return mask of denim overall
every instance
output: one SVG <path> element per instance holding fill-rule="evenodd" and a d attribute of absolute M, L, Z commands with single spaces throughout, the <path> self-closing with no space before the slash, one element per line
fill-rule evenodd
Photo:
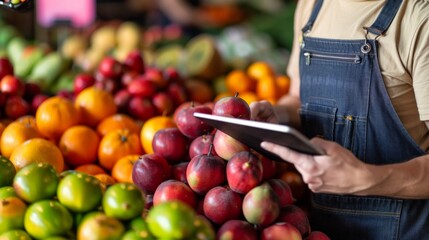
<path fill-rule="evenodd" d="M 402 2 L 401 0 L 388 0 L 374 23 L 366 30 L 376 35 L 376 39 L 348 40 L 324 39 L 305 36 L 310 30 L 324 1 L 318 0 L 308 22 L 303 29 L 300 58 L 300 70 L 301 86 L 300 93 L 302 104 L 300 111 L 303 132 L 310 138 L 316 136 L 337 142 L 354 153 L 362 161 L 372 164 L 386 164 L 402 162 L 426 154 L 408 134 L 394 110 L 384 84 L 379 67 L 377 53 L 377 40 L 388 28 Z M 429 200 L 408 200 L 374 196 L 366 197 L 326 194 L 312 194 L 312 210 L 310 215 L 312 230 L 320 230 L 326 233 L 334 240 L 355 240 L 429 239 Z"/>

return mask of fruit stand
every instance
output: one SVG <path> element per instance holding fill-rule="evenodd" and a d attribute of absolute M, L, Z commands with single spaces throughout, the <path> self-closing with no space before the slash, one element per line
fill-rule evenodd
<path fill-rule="evenodd" d="M 197 35 L 187 35 L 176 23 L 165 26 L 146 25 L 127 19 L 101 19 L 96 15 L 88 26 L 78 28 L 56 25 L 48 29 L 35 22 L 32 28 L 56 34 L 54 38 L 36 36 L 21 28 L 20 18 L 38 15 L 33 8 L 24 13 L 9 9 L 0 11 L 0 240 L 17 239 L 299 239 L 330 239 L 323 232 L 312 231 L 307 210 L 309 202 L 309 192 L 298 172 L 290 164 L 269 159 L 240 142 L 194 117 L 195 112 L 250 119 L 250 103 L 264 99 L 275 105 L 281 97 L 288 94 L 290 81 L 284 70 L 288 61 L 291 37 L 294 2 L 272 1 L 282 7 L 276 14 L 259 6 L 258 1 L 250 1 L 243 9 L 235 5 L 209 6 L 204 8 L 205 14 L 218 20 L 216 28 L 202 29 Z M 286 21 L 282 26 L 289 36 L 280 35 L 277 24 Z M 102 2 L 97 2 L 97 9 L 106 9 Z M 238 13 L 244 14 L 239 18 L 230 18 Z M 3 1 L 13 5 L 15 1 Z"/>

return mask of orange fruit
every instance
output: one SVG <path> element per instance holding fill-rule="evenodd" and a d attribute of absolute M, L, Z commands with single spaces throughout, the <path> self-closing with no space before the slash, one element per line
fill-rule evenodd
<path fill-rule="evenodd" d="M 253 63 L 248 67 L 246 72 L 248 76 L 257 80 L 258 80 L 263 77 L 272 76 L 275 74 L 272 68 L 268 63 L 262 61 L 258 61 Z"/>
<path fill-rule="evenodd" d="M 100 166 L 96 164 L 92 163 L 88 164 L 84 164 L 77 167 L 73 170 L 89 174 L 94 176 L 98 174 L 102 174 L 107 172 Z"/>
<path fill-rule="evenodd" d="M 274 100 L 278 99 L 279 95 L 276 79 L 272 76 L 267 76 L 260 78 L 257 83 L 256 90 L 256 95 L 257 95 L 259 99 L 263 100 L 274 99 Z"/>
<path fill-rule="evenodd" d="M 30 115 L 26 115 L 21 117 L 20 117 L 17 119 L 15 121 L 23 123 L 33 125 L 31 126 L 37 127 L 36 120 L 35 116 Z"/>
<path fill-rule="evenodd" d="M 36 112 L 36 121 L 37 127 L 42 136 L 52 139 L 57 139 L 61 136 L 64 131 L 70 127 L 78 124 L 80 120 L 78 113 L 74 106 L 72 101 L 65 98 L 56 96 L 49 98 L 43 102 L 38 108 Z"/>
<path fill-rule="evenodd" d="M 188 79 L 185 83 L 186 88 L 189 94 L 189 100 L 192 101 L 200 103 L 204 103 L 212 101 L 214 96 L 214 91 L 210 85 L 206 82 L 202 80 Z"/>
<path fill-rule="evenodd" d="M 0 141 L 0 146 L 1 152 L 4 157 L 9 158 L 11 155 L 14 149 L 26 141 L 33 138 L 40 138 L 41 136 L 38 130 L 35 125 L 30 122 L 26 123 L 15 121 L 5 127 L 1 136 Z"/>
<path fill-rule="evenodd" d="M 114 130 L 121 129 L 127 129 L 131 132 L 139 134 L 140 132 L 140 127 L 136 121 L 134 119 L 127 115 L 118 113 L 108 117 L 104 119 L 98 124 L 97 128 L 97 132 L 102 136 L 103 136 L 109 132 Z"/>
<path fill-rule="evenodd" d="M 166 116 L 156 116 L 147 120 L 143 125 L 140 134 L 140 140 L 143 148 L 145 152 L 149 154 L 153 153 L 152 142 L 154 136 L 157 131 L 161 129 L 173 127 L 176 127 L 176 125 L 173 119 L 173 118 Z"/>
<path fill-rule="evenodd" d="M 97 159 L 97 155 L 100 138 L 96 131 L 87 126 L 81 125 L 77 125 L 67 129 L 63 134 L 60 139 L 58 144 L 61 151 L 64 157 L 66 164 L 73 166 L 78 166 L 83 164 L 94 163 Z"/>
<path fill-rule="evenodd" d="M 225 79 L 226 83 L 226 86 L 229 92 L 234 93 L 238 92 L 241 94 L 242 92 L 249 91 L 253 91 L 255 90 L 256 82 L 254 79 L 247 75 L 245 71 L 243 70 L 234 70 L 227 74 L 227 75 Z"/>
<path fill-rule="evenodd" d="M 104 119 L 116 113 L 117 111 L 117 107 L 114 101 L 112 94 L 104 90 L 94 87 L 87 87 L 77 95 L 75 101 L 75 106 L 79 113 L 84 124 L 89 126 L 94 127 Z"/>
<path fill-rule="evenodd" d="M 241 92 L 239 95 L 239 97 L 246 101 L 248 104 L 252 104 L 251 103 L 259 100 L 259 99 L 255 92 L 249 91 L 244 91 L 246 92 Z"/>
<path fill-rule="evenodd" d="M 107 170 L 111 170 L 117 161 L 121 158 L 128 155 L 133 154 L 137 154 L 139 155 L 143 153 L 142 147 L 140 141 L 139 135 L 131 132 L 127 129 L 119 129 L 108 133 L 104 136 L 102 138 L 100 142 L 98 152 L 98 156 L 99 164 Z"/>
<path fill-rule="evenodd" d="M 134 164 L 140 157 L 140 155 L 132 154 L 134 155 L 128 155 L 121 158 L 116 162 L 112 169 L 111 174 L 114 179 L 119 182 L 124 182 L 133 183 L 132 176 L 132 172 Z"/>
<path fill-rule="evenodd" d="M 26 141 L 14 149 L 10 157 L 10 159 L 14 165 L 17 171 L 26 166 L 34 162 L 39 163 L 47 163 L 52 165 L 58 173 L 62 172 L 64 168 L 64 160 L 61 152 L 58 147 L 51 142 L 45 139 L 39 138 L 34 138 Z"/>
<path fill-rule="evenodd" d="M 288 76 L 284 75 L 280 75 L 276 77 L 276 83 L 278 88 L 279 96 L 280 97 L 289 93 L 290 85 L 290 78 Z"/>
<path fill-rule="evenodd" d="M 106 188 L 116 183 L 118 182 L 111 176 L 105 173 L 100 173 L 102 174 L 97 174 L 93 176 L 98 179 L 100 182 L 103 189 L 104 190 L 108 189 Z"/>

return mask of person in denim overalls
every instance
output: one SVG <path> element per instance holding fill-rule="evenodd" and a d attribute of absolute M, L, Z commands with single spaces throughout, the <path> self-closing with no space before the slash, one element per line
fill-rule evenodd
<path fill-rule="evenodd" d="M 331 239 L 363 240 L 412 239 L 429 239 L 429 201 L 412 192 L 419 187 L 412 186 L 408 189 L 401 185 L 401 179 L 396 179 L 398 192 L 392 193 L 386 185 L 392 172 L 396 172 L 395 176 L 406 179 L 412 177 L 397 175 L 398 169 L 405 168 L 419 176 L 429 175 L 429 172 L 424 172 L 424 162 L 429 160 L 428 156 L 415 142 L 410 136 L 399 119 L 391 103 L 379 68 L 377 52 L 377 39 L 387 31 L 402 2 L 398 0 L 388 0 L 373 24 L 365 30 L 375 35 L 375 39 L 345 40 L 314 38 L 306 36 L 315 22 L 324 0 L 318 0 L 308 22 L 302 30 L 302 35 L 299 67 L 300 77 L 300 103 L 299 113 L 302 131 L 310 138 L 312 142 L 325 150 L 326 155 L 311 157 L 271 143 L 263 143 L 262 147 L 293 163 L 313 192 L 312 198 L 311 229 L 324 231 Z M 277 113 L 267 101 L 251 104 L 253 119 L 274 122 Z M 420 178 L 416 177 L 416 181 L 425 182 Z M 380 165 L 391 166 L 379 169 Z M 338 182 L 339 178 L 345 181 Z"/>

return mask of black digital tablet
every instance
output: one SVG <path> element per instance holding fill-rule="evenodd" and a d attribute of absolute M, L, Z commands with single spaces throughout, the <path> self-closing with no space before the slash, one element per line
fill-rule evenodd
<path fill-rule="evenodd" d="M 217 129 L 227 134 L 272 160 L 283 161 L 280 157 L 273 153 L 267 151 L 260 147 L 260 143 L 263 141 L 271 142 L 280 145 L 285 146 L 299 152 L 311 155 L 323 155 L 325 151 L 310 143 L 308 138 L 297 130 L 289 126 L 243 119 L 201 113 L 195 112 L 194 116 Z"/>

